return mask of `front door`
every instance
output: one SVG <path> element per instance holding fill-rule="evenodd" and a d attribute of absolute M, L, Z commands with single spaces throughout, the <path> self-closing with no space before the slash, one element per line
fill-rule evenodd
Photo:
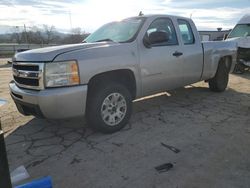
<path fill-rule="evenodd" d="M 142 90 L 144 95 L 148 95 L 154 93 L 171 89 L 182 86 L 183 82 L 182 77 L 182 66 L 181 68 L 182 59 L 180 50 L 180 46 L 179 46 L 175 29 L 171 19 L 163 17 L 165 18 L 158 18 L 151 23 L 145 34 L 145 37 L 149 37 L 150 33 L 157 31 L 164 32 L 168 33 L 169 38 L 167 41 L 152 45 L 150 48 L 145 48 L 147 47 L 141 49 L 140 60 L 141 71 L 142 85 Z"/>

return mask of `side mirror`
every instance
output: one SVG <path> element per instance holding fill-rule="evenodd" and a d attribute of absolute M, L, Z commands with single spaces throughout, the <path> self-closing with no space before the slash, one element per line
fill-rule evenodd
<path fill-rule="evenodd" d="M 151 46 L 152 45 L 160 43 L 167 42 L 169 41 L 169 34 L 167 32 L 161 31 L 157 31 L 150 33 L 149 36 L 146 36 L 146 34 L 143 40 L 143 44 L 144 42 L 145 47 L 150 48 Z"/>

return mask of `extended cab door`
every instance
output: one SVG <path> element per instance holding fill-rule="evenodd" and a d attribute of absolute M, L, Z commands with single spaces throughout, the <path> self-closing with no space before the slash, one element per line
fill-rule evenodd
<path fill-rule="evenodd" d="M 142 89 L 143 95 L 148 95 L 156 92 L 163 91 L 181 86 L 183 84 L 182 65 L 180 46 L 179 45 L 175 28 L 171 19 L 166 17 L 156 18 L 158 19 L 153 20 L 145 32 L 144 37 L 149 37 L 150 33 L 158 31 L 168 33 L 169 39 L 165 42 L 156 43 L 147 47 L 143 46 L 140 50 L 140 61 L 142 84 Z"/>
<path fill-rule="evenodd" d="M 189 84 L 194 83 L 200 80 L 202 72 L 203 66 L 203 53 L 202 46 L 200 40 L 199 35 L 195 26 L 193 22 L 190 19 L 189 21 L 184 19 L 177 19 L 178 28 L 178 32 L 180 40 L 179 39 L 182 53 L 183 51 L 182 59 L 183 79 L 183 84 L 185 85 Z"/>

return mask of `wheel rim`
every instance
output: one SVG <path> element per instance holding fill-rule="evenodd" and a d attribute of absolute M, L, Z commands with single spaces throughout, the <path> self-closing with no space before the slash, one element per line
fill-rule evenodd
<path fill-rule="evenodd" d="M 124 96 L 119 93 L 111 93 L 111 94 L 107 96 L 104 100 L 102 104 L 101 111 L 101 115 L 103 120 L 107 125 L 111 126 L 115 126 L 119 124 L 124 118 L 126 114 L 127 110 L 127 104 L 125 99 Z"/>

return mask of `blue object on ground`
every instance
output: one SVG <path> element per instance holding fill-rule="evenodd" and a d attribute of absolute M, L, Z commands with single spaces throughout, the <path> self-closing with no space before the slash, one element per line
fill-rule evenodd
<path fill-rule="evenodd" d="M 22 185 L 14 187 L 16 188 L 52 188 L 52 182 L 51 177 L 47 176 L 49 177 L 40 178 L 42 179 L 35 180 L 29 183 Z"/>
<path fill-rule="evenodd" d="M 6 100 L 2 99 L 0 99 L 0 107 L 5 104 L 6 104 Z"/>

